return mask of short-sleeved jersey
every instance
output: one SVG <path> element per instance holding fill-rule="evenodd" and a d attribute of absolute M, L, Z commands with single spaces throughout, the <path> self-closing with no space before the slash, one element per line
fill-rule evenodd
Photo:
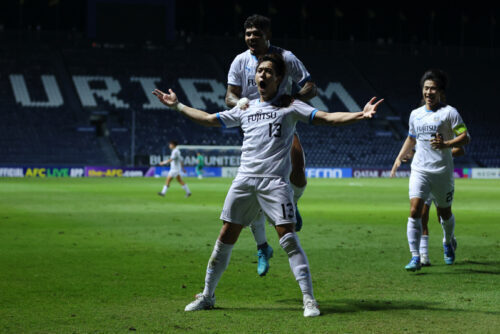
<path fill-rule="evenodd" d="M 182 158 L 180 150 L 177 147 L 172 150 L 170 157 L 172 160 L 170 164 L 170 169 L 173 171 L 180 171 L 181 169 L 181 164 Z"/>
<path fill-rule="evenodd" d="M 237 86 L 242 88 L 241 98 L 246 97 L 251 100 L 260 98 L 255 80 L 256 69 L 258 61 L 255 55 L 251 54 L 249 49 L 235 57 L 232 63 L 228 75 L 228 85 Z M 286 74 L 280 86 L 279 95 L 291 93 L 292 81 L 296 83 L 301 87 L 312 78 L 309 73 L 301 61 L 291 52 L 274 46 L 270 46 L 267 53 L 281 53 L 286 63 Z"/>
<path fill-rule="evenodd" d="M 310 123 L 318 110 L 301 101 L 295 100 L 289 107 L 281 108 L 273 106 L 272 102 L 261 102 L 257 100 L 251 100 L 247 109 L 243 110 L 237 107 L 216 114 L 223 127 L 241 127 L 244 133 L 242 148 L 241 163 L 237 174 L 256 177 L 281 177 L 288 180 L 291 169 L 290 151 L 297 121 Z"/>
<path fill-rule="evenodd" d="M 453 172 L 453 161 L 451 149 L 433 149 L 430 144 L 433 134 L 440 133 L 445 141 L 453 139 L 456 136 L 468 130 L 467 129 L 461 117 L 456 109 L 448 105 L 443 104 L 435 111 L 427 110 L 425 105 L 412 111 L 410 115 L 409 126 L 409 136 L 416 138 L 416 152 L 411 165 L 412 170 L 415 170 L 434 173 L 440 173 L 446 171 Z"/>

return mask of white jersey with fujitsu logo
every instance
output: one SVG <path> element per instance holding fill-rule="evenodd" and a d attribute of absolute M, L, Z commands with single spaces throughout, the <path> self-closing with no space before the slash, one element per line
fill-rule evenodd
<path fill-rule="evenodd" d="M 181 169 L 181 165 L 182 157 L 179 149 L 177 147 L 172 150 L 170 157 L 172 160 L 170 163 L 170 170 L 173 171 L 180 171 Z"/>
<path fill-rule="evenodd" d="M 433 149 L 430 142 L 434 134 L 440 133 L 445 141 L 453 139 L 456 136 L 466 131 L 466 127 L 461 117 L 456 109 L 448 105 L 443 104 L 435 111 L 427 110 L 425 105 L 412 111 L 409 122 L 409 136 L 416 138 L 416 152 L 411 165 L 412 170 L 436 173 L 440 173 L 446 171 L 453 172 L 453 160 L 450 148 L 444 149 Z"/>
<path fill-rule="evenodd" d="M 256 69 L 258 61 L 255 55 L 251 54 L 250 50 L 247 50 L 235 57 L 231 65 L 228 75 L 228 85 L 237 86 L 242 88 L 241 98 L 246 97 L 251 100 L 260 98 L 255 80 Z M 291 52 L 271 45 L 268 50 L 268 54 L 273 53 L 282 53 L 286 66 L 286 75 L 281 84 L 278 95 L 287 94 L 291 94 L 292 81 L 296 83 L 301 87 L 312 78 L 309 73 L 301 61 Z"/>
<path fill-rule="evenodd" d="M 274 106 L 269 102 L 262 102 L 253 99 L 246 110 L 242 110 L 238 107 L 216 114 L 223 127 L 241 127 L 244 133 L 242 148 L 241 163 L 237 174 L 258 177 L 280 177 L 288 179 L 291 170 L 290 151 L 297 121 L 310 123 L 318 110 L 301 101 L 295 100 L 289 107 L 279 108 Z"/>

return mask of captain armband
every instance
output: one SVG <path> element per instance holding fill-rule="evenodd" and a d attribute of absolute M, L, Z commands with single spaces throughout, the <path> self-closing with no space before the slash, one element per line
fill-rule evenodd
<path fill-rule="evenodd" d="M 465 124 L 460 124 L 453 128 L 454 135 L 455 134 L 457 136 L 467 131 L 467 128 Z"/>

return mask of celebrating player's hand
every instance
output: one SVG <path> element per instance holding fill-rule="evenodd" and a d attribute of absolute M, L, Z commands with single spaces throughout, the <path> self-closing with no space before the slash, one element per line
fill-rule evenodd
<path fill-rule="evenodd" d="M 249 99 L 245 97 L 243 98 L 242 98 L 238 101 L 237 106 L 238 107 L 242 110 L 246 110 L 249 106 Z"/>
<path fill-rule="evenodd" d="M 380 99 L 378 102 L 374 103 L 376 99 L 376 97 L 373 97 L 365 106 L 362 112 L 363 112 L 363 117 L 366 118 L 372 118 L 373 116 L 376 112 L 377 107 L 384 101 L 384 99 Z"/>
<path fill-rule="evenodd" d="M 436 133 L 435 137 L 432 138 L 430 142 L 432 148 L 435 149 L 442 149 L 447 148 L 447 145 L 445 144 L 443 136 L 439 133 Z"/>
<path fill-rule="evenodd" d="M 165 93 L 158 89 L 156 89 L 151 93 L 156 96 L 157 96 L 161 103 L 165 105 L 170 108 L 175 108 L 179 102 L 177 96 L 170 88 L 169 91 L 170 94 Z"/>
<path fill-rule="evenodd" d="M 392 168 L 390 176 L 392 179 L 396 174 L 397 169 L 400 167 L 402 162 L 401 159 L 397 158 L 396 159 Z"/>

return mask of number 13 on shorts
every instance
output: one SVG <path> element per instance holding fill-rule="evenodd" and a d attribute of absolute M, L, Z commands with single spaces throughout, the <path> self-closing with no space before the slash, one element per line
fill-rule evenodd
<path fill-rule="evenodd" d="M 283 216 L 282 215 L 283 219 L 290 219 L 294 218 L 295 214 L 295 212 L 294 207 L 292 203 L 287 203 L 285 204 L 281 204 Z"/>

